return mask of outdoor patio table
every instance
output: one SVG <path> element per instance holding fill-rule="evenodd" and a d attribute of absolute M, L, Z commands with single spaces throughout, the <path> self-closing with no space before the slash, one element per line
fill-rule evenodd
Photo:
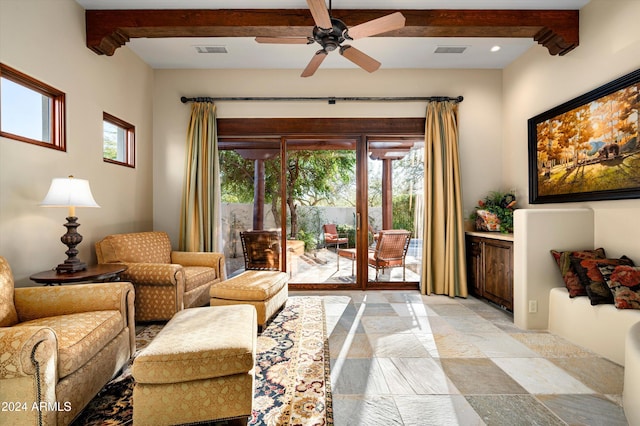
<path fill-rule="evenodd" d="M 354 248 L 348 248 L 346 249 L 338 249 L 337 254 L 338 252 L 337 270 L 339 270 L 340 262 L 340 257 L 343 257 L 351 260 L 351 274 L 353 277 L 354 273 L 354 263 L 356 259 L 356 249 Z"/>

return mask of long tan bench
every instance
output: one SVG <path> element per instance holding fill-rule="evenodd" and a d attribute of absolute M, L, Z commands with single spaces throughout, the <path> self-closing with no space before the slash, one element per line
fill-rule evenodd
<path fill-rule="evenodd" d="M 217 306 L 243 304 L 249 304 L 255 306 L 257 313 L 257 323 L 263 329 L 267 322 L 286 302 L 288 295 L 288 277 L 285 272 L 265 270 L 248 270 L 236 276 L 211 286 L 210 291 L 210 306 Z"/>
<path fill-rule="evenodd" d="M 133 425 L 170 425 L 236 418 L 250 418 L 252 411 L 254 372 L 257 332 L 256 310 L 250 305 L 192 308 L 178 312 L 167 324 L 150 344 L 135 358 L 132 368 L 132 374 L 135 380 L 133 395 Z"/>

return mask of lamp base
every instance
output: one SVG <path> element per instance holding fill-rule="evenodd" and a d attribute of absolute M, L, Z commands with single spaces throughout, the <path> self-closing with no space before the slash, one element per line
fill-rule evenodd
<path fill-rule="evenodd" d="M 82 240 L 82 236 L 77 231 L 77 227 L 81 225 L 77 223 L 77 217 L 71 216 L 66 218 L 68 222 L 63 225 L 67 228 L 67 232 L 61 237 L 61 241 L 69 248 L 65 253 L 69 257 L 55 268 L 58 273 L 71 273 L 84 270 L 88 267 L 86 264 L 76 257 L 79 252 L 76 247 Z"/>
<path fill-rule="evenodd" d="M 75 259 L 78 261 L 73 263 L 65 261 L 64 263 L 57 265 L 56 269 L 57 273 L 63 274 L 66 273 L 72 273 L 88 269 L 86 263 L 82 262 L 78 259 Z"/>

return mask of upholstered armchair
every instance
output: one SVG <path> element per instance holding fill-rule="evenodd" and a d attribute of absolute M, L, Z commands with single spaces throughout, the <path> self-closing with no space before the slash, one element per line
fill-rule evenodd
<path fill-rule="evenodd" d="M 192 252 L 172 251 L 169 236 L 164 232 L 141 232 L 109 235 L 95 244 L 98 263 L 121 263 L 127 265 L 127 270 L 120 275 L 123 280 L 132 282 L 135 288 L 135 312 L 137 321 L 162 321 L 171 319 L 175 313 L 185 308 L 209 305 L 209 292 L 211 285 L 225 279 L 226 275 L 223 254 L 210 252 Z"/>
<path fill-rule="evenodd" d="M 127 362 L 135 352 L 134 289 L 130 283 L 116 282 L 47 287 L 14 288 L 13 274 L 5 258 L 0 257 L 0 400 L 4 404 L 0 419 L 0 424 L 23 425 L 67 425 Z"/>

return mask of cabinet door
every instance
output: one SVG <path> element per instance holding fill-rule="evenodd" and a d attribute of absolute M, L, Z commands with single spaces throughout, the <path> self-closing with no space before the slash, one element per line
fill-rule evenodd
<path fill-rule="evenodd" d="M 512 259 L 512 243 L 496 240 L 485 240 L 483 250 L 485 266 L 483 296 L 486 298 L 511 310 L 513 309 L 513 302 Z"/>
<path fill-rule="evenodd" d="M 479 297 L 483 297 L 483 280 L 484 274 L 483 270 L 482 247 L 482 239 L 471 237 L 467 239 L 467 252 L 468 263 L 467 267 L 468 271 L 468 291 Z"/>

